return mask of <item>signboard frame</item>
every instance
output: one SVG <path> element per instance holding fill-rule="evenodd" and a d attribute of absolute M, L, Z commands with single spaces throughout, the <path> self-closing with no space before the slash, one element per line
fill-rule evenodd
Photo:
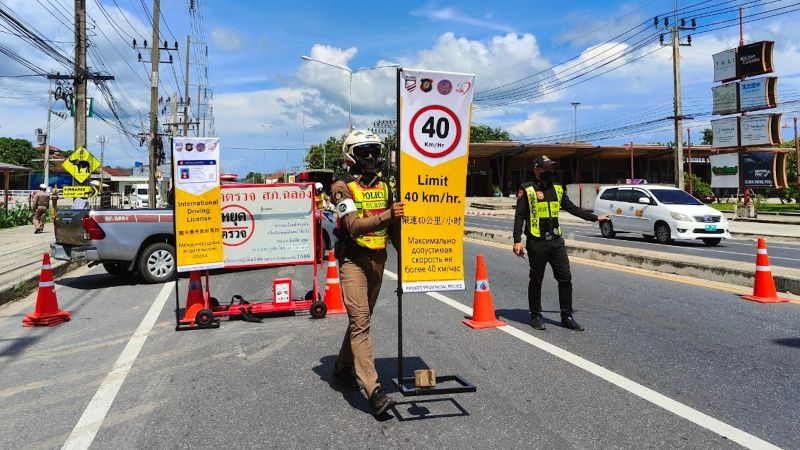
<path fill-rule="evenodd" d="M 773 108 L 777 107 L 778 102 L 777 95 L 777 77 L 764 77 L 738 82 L 739 89 L 738 98 L 739 112 L 747 112 Z"/>
<path fill-rule="evenodd" d="M 780 144 L 781 113 L 776 114 L 756 115 L 751 115 L 741 116 L 739 119 L 740 147 L 746 147 Z"/>
<path fill-rule="evenodd" d="M 717 148 L 734 148 L 739 146 L 739 124 L 738 117 L 729 117 L 711 121 L 713 136 L 712 147 Z"/>

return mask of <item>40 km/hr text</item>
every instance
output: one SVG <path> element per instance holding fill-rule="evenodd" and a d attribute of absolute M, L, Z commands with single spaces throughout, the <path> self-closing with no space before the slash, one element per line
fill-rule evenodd
<path fill-rule="evenodd" d="M 404 201 L 411 202 L 434 203 L 444 204 L 447 203 L 454 204 L 458 204 L 462 202 L 460 196 L 448 193 L 444 193 L 438 194 L 422 192 L 407 192 L 404 197 Z"/>

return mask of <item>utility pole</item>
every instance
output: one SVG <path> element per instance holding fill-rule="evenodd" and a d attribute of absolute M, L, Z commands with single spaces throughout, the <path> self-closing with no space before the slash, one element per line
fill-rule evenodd
<path fill-rule="evenodd" d="M 171 137 L 175 137 L 177 134 L 177 92 L 174 92 L 172 99 L 172 104 L 171 127 Z"/>
<path fill-rule="evenodd" d="M 86 147 L 87 141 L 86 137 L 87 115 L 86 107 L 87 95 L 87 78 L 86 55 L 87 42 L 86 29 L 86 0 L 75 0 L 74 4 L 75 26 L 75 68 L 74 79 L 75 101 L 75 118 L 74 149 L 76 150 L 81 147 Z"/>
<path fill-rule="evenodd" d="M 52 108 L 53 102 L 52 81 L 48 91 L 48 98 L 47 121 L 45 140 L 44 163 L 44 168 L 43 183 L 49 186 L 49 169 L 50 151 L 49 153 L 50 145 L 51 121 Z"/>
<path fill-rule="evenodd" d="M 100 164 L 101 171 L 100 174 L 100 178 L 99 191 L 101 194 L 103 190 L 104 170 L 104 148 L 107 140 L 107 136 L 98 136 L 98 140 L 101 145 Z"/>
<path fill-rule="evenodd" d="M 190 71 L 190 36 L 187 34 L 186 54 L 185 75 L 185 89 L 183 105 L 184 132 L 183 135 L 184 137 L 188 136 L 189 124 L 189 115 L 188 111 L 189 103 L 189 93 Z"/>
<path fill-rule="evenodd" d="M 159 32 L 160 12 L 160 0 L 153 0 L 153 12 L 152 16 L 153 28 L 153 34 L 151 50 L 151 91 L 149 147 L 149 165 L 148 188 L 148 206 L 151 208 L 155 207 L 156 201 L 156 173 L 157 169 L 156 158 L 156 140 L 158 137 L 158 95 L 160 52 L 160 36 Z"/>
<path fill-rule="evenodd" d="M 197 111 L 196 116 L 197 120 L 196 131 L 196 137 L 200 137 L 200 126 L 199 126 L 201 103 L 201 93 L 202 85 L 198 85 L 198 94 L 196 103 L 197 107 Z"/>
<path fill-rule="evenodd" d="M 691 128 L 687 128 L 687 136 L 688 158 L 688 168 L 689 182 L 688 180 L 689 188 L 689 193 L 693 195 L 694 190 L 693 189 L 693 179 L 692 160 L 691 137 Z"/>
<path fill-rule="evenodd" d="M 665 44 L 663 34 L 659 37 L 661 45 L 672 45 L 672 51 L 674 86 L 674 113 L 673 117 L 674 123 L 675 154 L 674 169 L 675 173 L 674 176 L 675 186 L 680 189 L 684 189 L 685 183 L 683 172 L 683 145 L 682 141 L 683 131 L 683 120 L 681 94 L 680 46 L 691 46 L 691 35 L 688 36 L 687 43 L 681 43 L 680 31 L 685 30 L 695 30 L 695 19 L 691 19 L 691 27 L 686 27 L 686 19 L 678 19 L 678 0 L 674 0 L 673 22 L 671 28 L 669 22 L 669 17 L 664 18 L 664 28 L 669 29 L 671 34 L 671 43 Z M 654 20 L 654 24 L 658 27 L 659 21 L 657 16 Z"/>

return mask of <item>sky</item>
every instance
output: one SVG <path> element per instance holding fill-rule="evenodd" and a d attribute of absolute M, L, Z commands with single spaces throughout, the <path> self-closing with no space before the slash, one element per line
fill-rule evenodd
<path fill-rule="evenodd" d="M 652 18 L 671 16 L 675 1 L 658 0 L 622 2 L 570 1 L 415 1 L 393 2 L 340 1 L 162 0 L 161 36 L 171 45 L 178 40 L 179 51 L 162 52 L 162 60 L 173 54 L 173 64 L 160 64 L 160 97 L 183 96 L 186 35 L 193 35 L 190 89 L 192 120 L 196 120 L 197 88 L 202 83 L 200 118 L 214 116 L 213 131 L 220 139 L 224 171 L 244 175 L 251 171 L 266 173 L 301 167 L 307 146 L 346 133 L 350 102 L 354 128 L 368 128 L 374 120 L 395 118 L 396 69 L 392 66 L 476 74 L 473 123 L 503 128 L 522 142 L 569 142 L 576 138 L 599 144 L 666 142 L 675 140 L 671 123 L 663 119 L 672 115 L 673 85 L 671 47 L 661 45 Z M 680 47 L 683 106 L 695 143 L 711 119 L 712 55 L 738 45 L 737 6 L 744 7 L 744 41 L 774 40 L 780 107 L 785 122 L 791 122 L 800 98 L 800 30 L 794 25 L 800 17 L 800 2 L 788 0 L 695 0 L 678 2 L 679 18 L 696 19 L 697 30 L 681 31 L 683 44 L 691 33 L 693 45 Z M 88 118 L 88 149 L 99 157 L 98 135 L 108 135 L 104 163 L 129 168 L 137 161 L 147 162 L 146 146 L 140 146 L 136 134 L 146 131 L 149 111 L 150 64 L 137 62 L 139 52 L 149 62 L 149 50 L 132 49 L 131 40 L 152 40 L 152 0 L 87 0 L 91 70 L 114 74 L 116 81 L 107 85 L 130 137 L 97 118 Z M 0 135 L 35 140 L 34 130 L 46 126 L 48 81 L 7 56 L 0 53 Z M 0 4 L 70 58 L 74 57 L 73 3 L 67 0 L 3 0 Z M 48 72 L 68 73 L 68 69 L 17 35 L 0 19 L 0 45 Z M 65 149 L 73 148 L 73 120 L 53 116 L 52 145 Z M 89 91 L 105 118 L 113 115 L 101 91 L 90 82 Z M 171 105 L 162 103 L 168 109 L 159 122 L 170 122 Z M 349 92 L 350 72 L 330 65 L 347 66 L 352 72 L 352 96 Z M 201 127 L 210 134 L 213 123 L 206 119 Z M 63 101 L 55 104 L 54 111 L 66 111 Z M 784 129 L 783 139 L 791 139 L 791 129 Z M 331 65 L 303 60 L 304 55 Z M 667 44 L 671 33 L 661 30 Z"/>

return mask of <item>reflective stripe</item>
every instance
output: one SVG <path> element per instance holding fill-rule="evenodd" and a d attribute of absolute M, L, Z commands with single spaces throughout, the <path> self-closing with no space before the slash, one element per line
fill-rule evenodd
<path fill-rule="evenodd" d="M 771 271 L 769 265 L 765 266 L 757 266 L 756 269 L 757 272 L 769 272 Z"/>
<path fill-rule="evenodd" d="M 353 196 L 354 205 L 358 212 L 359 218 L 371 217 L 379 215 L 388 208 L 389 191 L 386 183 L 379 181 L 373 188 L 362 188 L 357 181 L 353 181 L 347 184 Z M 354 238 L 356 244 L 367 249 L 376 250 L 385 248 L 388 240 L 387 228 L 383 228 Z"/>
<path fill-rule="evenodd" d="M 766 255 L 767 254 L 767 250 L 765 249 L 758 249 L 757 252 L 757 254 L 762 254 Z"/>
<path fill-rule="evenodd" d="M 535 237 L 541 237 L 541 233 L 539 223 L 539 218 L 558 219 L 561 200 L 563 196 L 563 187 L 559 185 L 554 185 L 557 198 L 556 202 L 539 201 L 534 187 L 530 186 L 525 189 L 527 195 L 529 207 L 529 224 L 530 234 Z M 559 227 L 554 230 L 557 235 L 561 235 L 561 229 Z"/>
<path fill-rule="evenodd" d="M 43 264 L 42 267 L 42 269 L 46 269 L 48 270 L 52 269 L 52 265 L 50 264 Z"/>
<path fill-rule="evenodd" d="M 54 287 L 54 281 L 43 281 L 39 283 L 39 287 Z"/>
<path fill-rule="evenodd" d="M 338 278 L 326 278 L 326 284 L 330 284 L 335 283 L 333 284 L 338 284 L 339 282 Z"/>
<path fill-rule="evenodd" d="M 337 267 L 337 263 L 335 259 L 334 261 L 332 261 L 328 262 L 327 267 Z"/>

